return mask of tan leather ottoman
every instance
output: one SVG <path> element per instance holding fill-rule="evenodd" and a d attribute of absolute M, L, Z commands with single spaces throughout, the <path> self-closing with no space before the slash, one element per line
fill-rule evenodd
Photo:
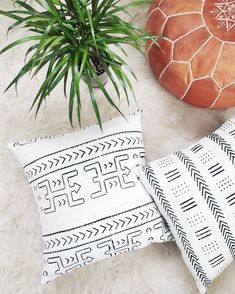
<path fill-rule="evenodd" d="M 156 35 L 160 34 L 164 35 L 164 39 L 160 40 L 161 49 L 149 40 L 147 44 L 149 62 L 153 72 L 162 85 L 172 92 L 176 97 L 188 103 L 199 107 L 220 108 L 225 108 L 235 106 L 235 0 L 178 0 L 174 1 L 170 0 L 155 0 L 151 6 L 146 26 L 148 32 Z"/>

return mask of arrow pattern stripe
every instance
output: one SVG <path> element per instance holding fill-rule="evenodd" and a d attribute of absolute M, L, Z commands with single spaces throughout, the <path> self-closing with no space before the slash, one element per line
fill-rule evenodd
<path fill-rule="evenodd" d="M 208 135 L 208 139 L 209 139 L 215 143 L 220 146 L 220 148 L 228 157 L 231 163 L 235 166 L 235 152 L 234 150 L 228 142 L 218 134 L 214 132 L 215 133 L 211 133 L 213 134 Z"/>
<path fill-rule="evenodd" d="M 74 269 L 105 258 L 147 246 L 155 242 L 164 242 L 173 240 L 172 234 L 151 198 L 141 185 L 138 178 L 132 170 L 134 166 L 143 164 L 145 160 L 145 153 L 142 136 L 140 116 L 130 115 L 127 122 L 120 117 L 106 123 L 102 137 L 100 137 L 100 130 L 94 126 L 83 131 L 71 134 L 60 139 L 47 138 L 43 141 L 34 140 L 30 142 L 26 142 L 27 146 L 16 144 L 11 149 L 16 149 L 28 180 L 32 188 L 41 218 L 44 246 L 44 264 L 42 281 L 44 284 Z"/>
<path fill-rule="evenodd" d="M 171 235 L 170 230 L 161 224 L 165 221 L 160 216 L 150 221 L 142 222 L 137 226 L 115 233 L 107 235 L 84 244 L 81 244 L 68 250 L 61 250 L 48 253 L 44 253 L 45 264 L 44 269 L 45 281 L 48 282 L 47 272 L 53 273 L 53 276 L 62 275 L 72 270 L 96 261 L 134 250 L 138 248 L 142 248 L 146 246 L 146 244 L 150 244 L 155 241 L 154 234 L 155 236 L 158 229 L 161 242 L 171 241 Z M 164 232 L 168 232 L 164 235 L 160 233 L 164 228 Z M 166 237 L 168 233 L 168 240 Z M 64 241 L 65 237 L 61 240 Z"/>
<path fill-rule="evenodd" d="M 44 254 L 54 253 L 59 251 L 70 250 L 68 249 L 79 247 L 85 244 L 99 240 L 127 230 L 141 226 L 146 223 L 154 222 L 157 220 L 163 222 L 163 219 L 158 210 L 154 202 L 151 202 L 118 214 L 110 216 L 100 220 L 74 228 L 59 232 L 54 232 L 53 234 L 43 235 L 44 245 Z M 162 237 L 169 239 L 173 237 L 170 232 L 168 228 L 168 230 L 162 232 Z"/>
<path fill-rule="evenodd" d="M 204 179 L 200 172 L 196 167 L 192 160 L 185 154 L 182 152 L 177 152 L 173 154 L 175 154 L 181 162 L 182 162 L 192 178 L 193 178 L 200 193 L 206 202 L 218 224 L 219 228 L 224 239 L 230 251 L 232 256 L 235 256 L 235 239 L 230 229 L 227 221 L 225 216 L 223 212 L 212 193 L 211 192 L 208 185 Z"/>
<path fill-rule="evenodd" d="M 40 158 L 24 166 L 24 170 L 27 178 L 30 183 L 50 173 L 55 172 L 63 168 L 72 166 L 77 164 L 86 162 L 114 152 L 118 152 L 126 150 L 139 149 L 144 149 L 142 136 L 142 132 L 136 131 L 132 131 L 130 132 L 121 132 L 106 136 L 99 139 L 94 140 L 64 149 L 58 152 L 55 152 Z"/>
<path fill-rule="evenodd" d="M 145 176 L 153 192 L 153 197 L 158 199 L 157 203 L 161 205 L 161 208 L 165 211 L 174 227 L 181 243 L 185 253 L 188 261 L 191 265 L 193 269 L 196 273 L 200 281 L 204 287 L 208 287 L 210 283 L 210 279 L 208 278 L 201 265 L 195 252 L 194 251 L 192 246 L 178 218 L 174 212 L 170 203 L 165 196 L 159 182 L 155 176 L 154 172 L 150 165 L 146 165 L 142 168 Z"/>
<path fill-rule="evenodd" d="M 231 263 L 235 255 L 235 180 L 234 176 L 235 172 L 235 117 L 225 123 L 221 128 L 204 138 L 195 144 L 182 151 L 176 152 L 165 157 L 157 160 L 143 167 L 140 173 L 140 178 L 148 191 L 153 197 L 158 207 L 165 217 L 168 224 L 171 224 L 173 234 L 185 260 L 187 265 L 195 278 L 201 292 L 205 292 L 208 285 Z"/>

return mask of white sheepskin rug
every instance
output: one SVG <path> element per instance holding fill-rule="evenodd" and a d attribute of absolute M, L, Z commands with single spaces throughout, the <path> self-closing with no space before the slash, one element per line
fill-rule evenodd
<path fill-rule="evenodd" d="M 198 294 L 193 278 L 187 269 L 175 244 L 156 244 L 144 249 L 138 250 L 78 269 L 45 286 L 40 285 L 43 257 L 39 215 L 29 186 L 17 161 L 12 153 L 8 149 L 7 144 L 21 138 L 29 138 L 52 134 L 59 134 L 72 131 L 68 121 L 68 101 L 63 97 L 61 88 L 56 89 L 47 102 L 46 109 L 41 111 L 36 121 L 33 113 L 27 114 L 33 98 L 42 80 L 43 75 L 39 74 L 35 79 L 25 78 L 19 84 L 19 98 L 13 89 L 3 94 L 5 88 L 22 66 L 27 46 L 23 45 L 11 51 L 0 57 L 0 140 L 1 147 L 0 161 L 0 294 L 121 294 Z M 188 105 L 176 99 L 158 84 L 154 78 L 144 57 L 132 49 L 128 49 L 129 55 L 128 60 L 139 80 L 134 84 L 139 107 L 143 109 L 143 129 L 146 148 L 149 159 L 152 160 L 190 145 L 218 127 L 228 118 L 235 114 L 235 109 L 215 111 L 196 108 Z M 230 294 L 235 293 L 235 262 L 233 262 L 213 284 L 207 294 Z M 1 48 L 9 42 L 25 35 L 25 31 L 17 29 L 9 35 L 7 40 L 6 34 L 7 28 L 12 22 L 6 18 L 0 15 L 0 44 Z M 93 124 L 95 120 L 86 85 L 82 85 L 83 103 L 82 113 L 84 126 Z M 102 118 L 106 120 L 117 115 L 105 101 L 97 89 L 99 104 L 102 109 Z M 146 18 L 146 10 L 136 8 L 132 13 L 131 21 L 143 27 Z M 120 102 L 120 106 L 125 114 L 133 112 L 136 108 L 135 102 L 129 108 L 124 100 Z M 0 10 L 12 10 L 12 2 L 8 0 L 0 0 Z M 110 82 L 106 87 L 111 89 Z"/>

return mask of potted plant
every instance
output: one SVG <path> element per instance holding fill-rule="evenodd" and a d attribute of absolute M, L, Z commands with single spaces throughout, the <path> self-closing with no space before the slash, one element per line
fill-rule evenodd
<path fill-rule="evenodd" d="M 104 86 L 106 77 L 101 77 L 104 73 L 110 80 L 118 97 L 123 93 L 129 102 L 129 92 L 133 92 L 133 87 L 126 71 L 136 78 L 134 73 L 123 58 L 111 49 L 111 45 L 118 47 L 125 54 L 124 44 L 130 45 L 143 53 L 143 44 L 146 39 L 151 39 L 156 43 L 158 36 L 153 36 L 121 18 L 119 12 L 126 13 L 129 8 L 150 3 L 146 1 L 139 1 L 121 5 L 119 0 L 36 0 L 38 8 L 32 6 L 23 1 L 16 0 L 17 9 L 10 11 L 0 11 L 2 15 L 9 17 L 15 21 L 9 28 L 8 32 L 17 27 L 27 28 L 32 34 L 11 43 L 0 51 L 0 55 L 18 45 L 27 42 L 31 43 L 25 55 L 26 61 L 23 67 L 7 88 L 6 91 L 13 85 L 17 86 L 18 81 L 25 75 L 29 73 L 36 75 L 42 68 L 47 67 L 45 78 L 33 101 L 31 109 L 35 106 L 37 115 L 42 103 L 46 98 L 60 82 L 64 82 L 64 94 L 69 97 L 69 119 L 72 126 L 73 111 L 76 109 L 78 121 L 81 126 L 81 111 L 80 84 L 82 79 L 87 83 L 92 103 L 99 126 L 103 128 L 95 93 L 94 86 L 98 86 L 109 103 L 120 112 L 120 110 Z"/>

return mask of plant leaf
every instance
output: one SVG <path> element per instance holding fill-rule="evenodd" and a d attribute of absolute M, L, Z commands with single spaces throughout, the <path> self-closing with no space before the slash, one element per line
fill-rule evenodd
<path fill-rule="evenodd" d="M 92 103 L 93 107 L 100 129 L 103 130 L 102 125 L 100 114 L 96 99 L 94 93 L 94 92 L 91 81 L 91 73 L 88 67 L 85 67 L 84 69 L 84 73 L 85 77 L 88 87 Z"/>
<path fill-rule="evenodd" d="M 4 53 L 8 50 L 14 47 L 23 43 L 25 43 L 31 41 L 40 40 L 40 36 L 31 36 L 23 38 L 22 38 L 18 40 L 13 42 L 5 47 L 1 50 L 0 51 L 0 55 Z"/>

